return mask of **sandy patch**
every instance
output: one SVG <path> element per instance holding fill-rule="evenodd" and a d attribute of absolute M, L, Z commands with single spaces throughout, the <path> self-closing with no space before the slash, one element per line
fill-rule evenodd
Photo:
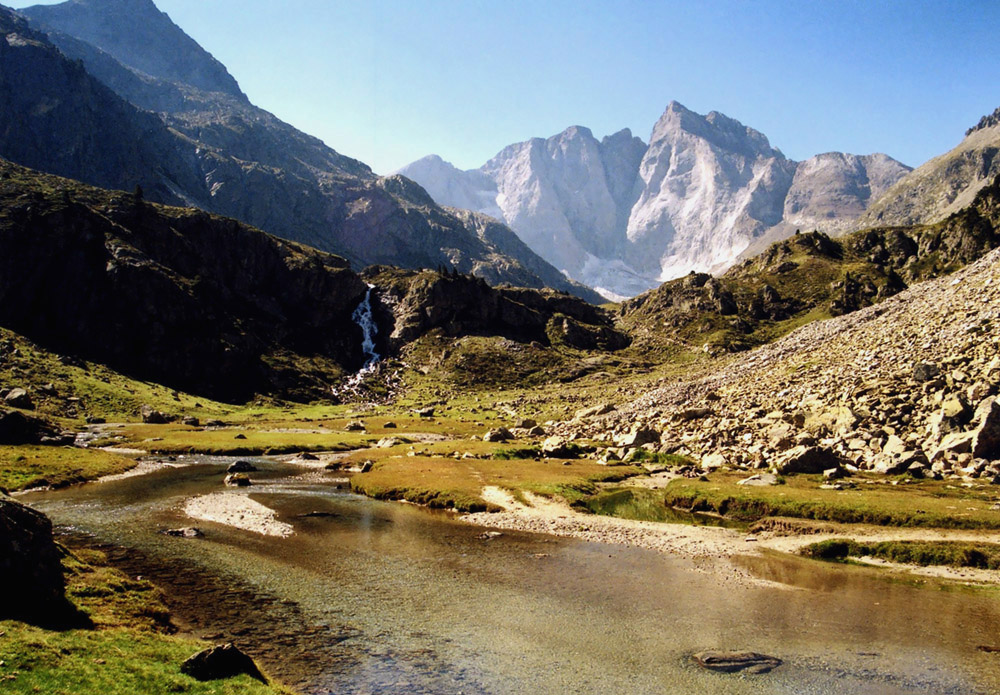
<path fill-rule="evenodd" d="M 490 513 L 486 512 L 462 515 L 463 520 L 480 526 L 572 537 L 588 541 L 639 547 L 696 560 L 724 560 L 739 555 L 755 555 L 767 549 L 796 555 L 804 546 L 832 538 L 846 538 L 862 541 L 950 541 L 1000 543 L 1000 532 L 851 526 L 833 529 L 829 533 L 781 535 L 768 532 L 752 535 L 734 529 L 621 519 L 580 513 L 561 501 L 544 498 L 525 492 L 523 497 L 527 504 L 519 502 L 508 491 L 490 485 L 480 493 L 484 500 L 503 508 L 502 512 Z M 935 566 L 925 567 L 892 563 L 868 558 L 867 563 L 917 575 L 984 584 L 1000 584 L 1000 571 Z M 700 568 L 718 571 L 723 564 L 712 562 Z M 736 579 L 748 579 L 741 570 L 736 570 Z M 734 570 L 727 568 L 722 574 L 729 574 Z"/>
<path fill-rule="evenodd" d="M 249 498 L 245 494 L 234 492 L 219 492 L 189 499 L 184 505 L 184 512 L 193 518 L 222 524 L 268 536 L 287 537 L 295 531 L 291 525 L 277 520 L 274 510 Z"/>
<path fill-rule="evenodd" d="M 100 447 L 99 449 L 106 452 L 123 455 L 148 455 L 149 451 L 142 449 L 123 447 L 108 446 L 106 447 Z"/>
<path fill-rule="evenodd" d="M 589 541 L 635 546 L 690 558 L 728 557 L 756 552 L 756 544 L 744 533 L 723 528 L 639 521 L 585 514 L 572 509 L 563 502 L 540 497 L 525 491 L 523 495 L 528 504 L 522 504 L 506 491 L 490 485 L 483 490 L 482 498 L 505 509 L 501 512 L 468 514 L 462 517 L 465 521 L 486 527 L 516 530 L 578 538 Z"/>

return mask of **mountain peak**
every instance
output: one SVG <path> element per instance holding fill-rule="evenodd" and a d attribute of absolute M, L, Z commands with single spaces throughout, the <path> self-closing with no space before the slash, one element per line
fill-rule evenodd
<path fill-rule="evenodd" d="M 150 0 L 70 0 L 56 5 L 38 5 L 26 8 L 22 12 L 35 25 L 45 30 L 69 34 L 95 46 L 135 71 L 164 80 L 185 84 L 204 91 L 225 93 L 245 101 L 246 97 L 225 67 L 182 30 Z"/>
<path fill-rule="evenodd" d="M 1000 108 L 998 108 L 990 114 L 983 116 L 977 124 L 966 131 L 965 135 L 968 136 L 977 131 L 990 127 L 1000 125 Z"/>

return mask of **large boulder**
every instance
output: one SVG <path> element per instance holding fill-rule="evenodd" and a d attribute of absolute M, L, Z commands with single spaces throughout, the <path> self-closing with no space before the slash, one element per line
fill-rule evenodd
<path fill-rule="evenodd" d="M 45 515 L 0 492 L 0 619 L 13 619 L 43 625 L 73 625 L 84 621 L 65 597 L 65 584 L 61 562 L 61 553 L 53 538 L 51 522 Z"/>
<path fill-rule="evenodd" d="M 651 428 L 644 426 L 636 426 L 629 432 L 615 436 L 614 441 L 617 446 L 627 448 L 635 448 L 643 446 L 644 444 L 659 443 L 661 436 L 659 432 Z"/>
<path fill-rule="evenodd" d="M 170 421 L 169 417 L 160 411 L 155 409 L 151 406 L 147 405 L 142 405 L 140 412 L 143 423 L 150 424 L 164 424 Z"/>
<path fill-rule="evenodd" d="M 4 401 L 8 406 L 21 409 L 34 409 L 34 403 L 25 389 L 21 388 L 13 388 L 4 397 Z"/>
<path fill-rule="evenodd" d="M 33 444 L 39 443 L 44 439 L 54 436 L 57 431 L 47 422 L 39 418 L 33 417 L 19 411 L 12 411 L 0 410 L 0 444 L 7 445 Z"/>
<path fill-rule="evenodd" d="M 216 680 L 229 678 L 245 674 L 267 685 L 268 681 L 251 657 L 247 655 L 230 642 L 222 645 L 217 645 L 193 655 L 183 662 L 181 666 L 182 672 L 200 681 Z"/>
<path fill-rule="evenodd" d="M 840 456 L 829 447 L 800 445 L 785 452 L 780 458 L 777 464 L 778 471 L 783 474 L 799 473 L 816 474 L 822 473 L 826 470 L 840 467 L 843 462 Z"/>
<path fill-rule="evenodd" d="M 972 449 L 973 458 L 980 458 L 990 460 L 1000 459 L 1000 404 L 996 397 L 991 397 L 980 403 L 976 410 L 975 417 L 976 427 L 973 432 Z"/>

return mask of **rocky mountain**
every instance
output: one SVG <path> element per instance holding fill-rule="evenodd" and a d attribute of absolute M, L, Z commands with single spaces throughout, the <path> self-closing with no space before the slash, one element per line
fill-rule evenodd
<path fill-rule="evenodd" d="M 484 235 L 438 205 L 420 187 L 396 177 L 378 178 L 368 167 L 337 152 L 249 103 L 227 71 L 147 0 L 76 0 L 58 5 L 29 8 L 26 14 L 46 27 L 49 36 L 34 30 L 21 15 L 0 7 L 0 70 L 4 99 L 0 109 L 0 156 L 32 167 L 106 187 L 129 190 L 140 184 L 149 200 L 170 204 L 192 205 L 244 221 L 279 236 L 342 255 L 358 266 L 379 263 L 418 268 L 443 266 L 482 274 L 492 282 L 567 290 L 598 302 L 599 295 L 569 280 L 511 235 Z M 502 237 L 503 251 L 489 240 Z M 145 40 L 150 31 L 157 40 Z"/>
<path fill-rule="evenodd" d="M 901 179 L 873 204 L 860 221 L 865 225 L 900 225 L 935 222 L 969 205 L 981 189 L 992 182 L 1000 172 L 1000 108 L 991 114 L 983 117 L 978 124 L 967 131 L 964 139 L 952 150 L 930 160 Z"/>
<path fill-rule="evenodd" d="M 804 228 L 834 233 L 846 230 L 867 206 L 910 169 L 884 155 L 861 156 L 827 153 L 796 163 L 771 146 L 763 134 L 715 111 L 703 117 L 673 101 L 654 127 L 648 146 L 627 129 L 598 141 L 588 129 L 576 126 L 548 139 L 537 138 L 505 148 L 481 168 L 463 172 L 433 155 L 406 166 L 399 172 L 421 184 L 437 202 L 471 209 L 503 219 L 538 253 L 572 277 L 597 288 L 610 297 L 631 296 L 692 270 L 717 272 L 726 268 L 757 239 L 772 241 Z"/>

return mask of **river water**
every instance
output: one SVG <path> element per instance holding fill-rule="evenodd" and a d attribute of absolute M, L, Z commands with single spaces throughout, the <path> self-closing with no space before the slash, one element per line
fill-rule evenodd
<path fill-rule="evenodd" d="M 194 465 L 58 491 L 32 493 L 23 499 L 51 516 L 63 531 L 109 548 L 114 562 L 163 586 L 180 627 L 207 639 L 234 641 L 258 659 L 270 674 L 306 693 L 534 693 L 835 694 L 1000 693 L 1000 656 L 977 648 L 1000 645 L 1000 600 L 980 592 L 923 588 L 876 577 L 870 571 L 777 558 L 747 560 L 744 565 L 775 584 L 728 580 L 691 562 L 650 551 L 511 532 L 489 539 L 485 530 L 421 508 L 360 498 L 337 485 L 333 473 L 256 458 L 255 487 L 239 491 L 272 508 L 296 530 L 290 538 L 274 538 L 184 517 L 181 509 L 186 498 L 221 490 L 224 469 L 233 459 L 197 457 Z M 710 648 L 753 650 L 781 657 L 785 664 L 767 675 L 733 675 L 705 671 L 692 664 L 691 653 Z M 203 539 L 164 537 L 161 529 L 195 524 L 206 533 Z"/>

